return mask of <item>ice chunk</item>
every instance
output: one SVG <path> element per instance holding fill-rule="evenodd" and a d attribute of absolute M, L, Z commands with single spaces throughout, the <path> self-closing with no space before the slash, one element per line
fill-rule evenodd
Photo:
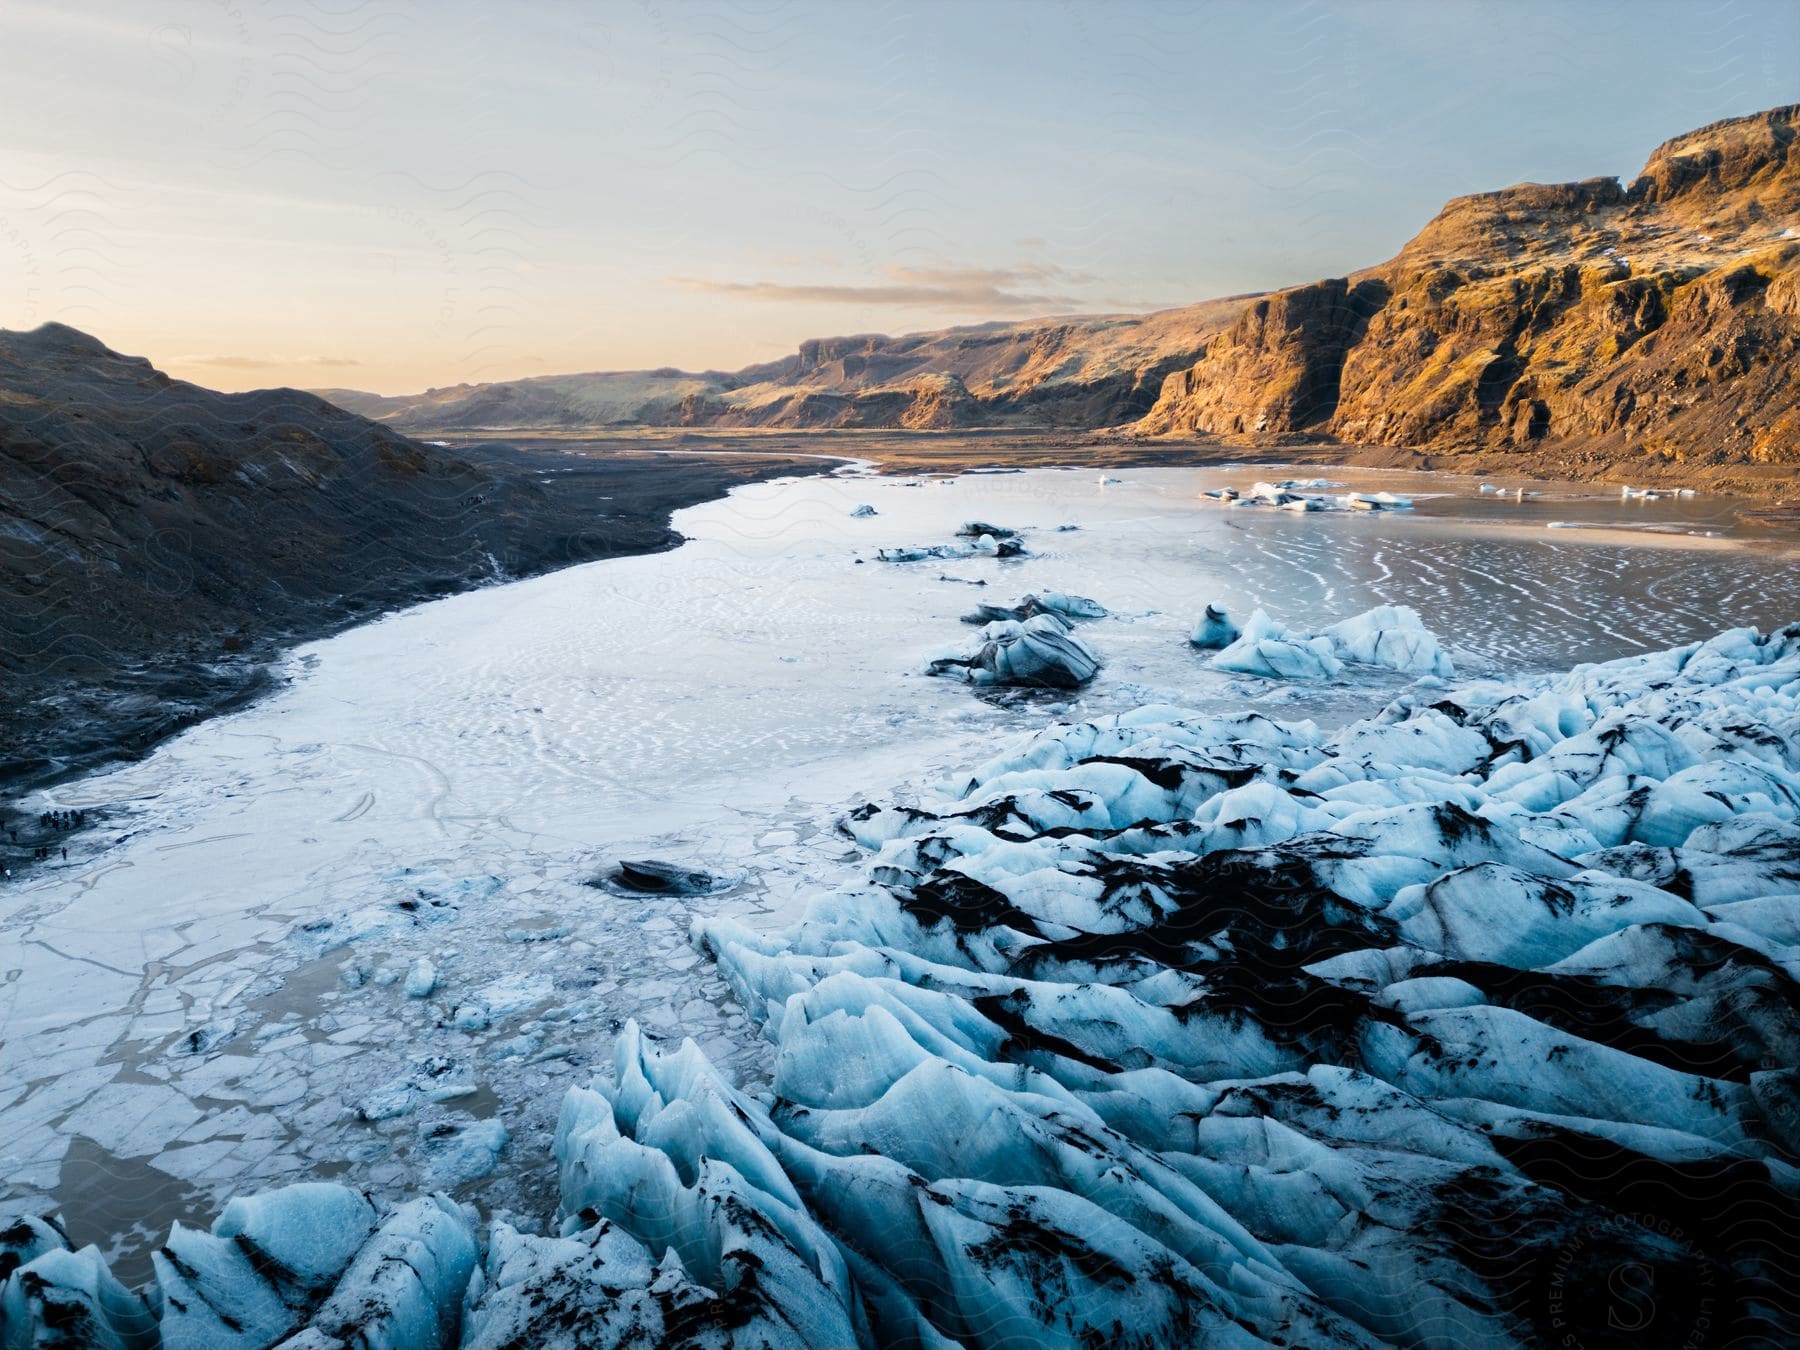
<path fill-rule="evenodd" d="M 1283 628 L 1258 609 L 1245 624 L 1238 638 L 1218 653 L 1213 662 L 1220 669 L 1277 679 L 1320 680 L 1332 678 L 1342 670 L 1342 661 L 1335 655 L 1331 641 L 1323 637 L 1288 638 Z"/>
<path fill-rule="evenodd" d="M 454 1344 L 460 1322 L 463 1294 L 478 1259 L 475 1237 L 466 1214 L 445 1195 L 416 1199 L 395 1210 L 358 1252 L 333 1291 L 292 1345 L 327 1344 L 332 1339 L 375 1350 L 440 1350 Z"/>
<path fill-rule="evenodd" d="M 1239 638 L 1241 631 L 1230 618 L 1226 609 L 1221 605 L 1208 604 L 1190 639 L 1191 645 L 1204 650 L 1221 650 L 1229 646 Z"/>
<path fill-rule="evenodd" d="M 113 1277 L 97 1248 L 89 1245 L 76 1252 L 55 1246 L 12 1271 L 0 1288 L 0 1343 L 7 1350 L 66 1347 L 71 1350 L 154 1350 L 158 1343 L 156 1322 L 150 1307 Z"/>
<path fill-rule="evenodd" d="M 15 1270 L 49 1251 L 67 1248 L 67 1235 L 53 1218 L 25 1215 L 0 1220 L 0 1283 Z"/>
<path fill-rule="evenodd" d="M 1011 685 L 1028 687 L 1074 689 L 1090 681 L 1099 670 L 1098 657 L 1070 631 L 1068 624 L 1052 613 L 1042 613 L 1022 623 L 1005 621 L 988 624 L 979 647 L 968 654 L 936 658 L 928 665 L 928 674 L 955 676 L 977 685 Z"/>
<path fill-rule="evenodd" d="M 1335 676 L 1345 662 L 1395 669 L 1404 673 L 1450 679 L 1455 667 L 1413 609 L 1383 605 L 1312 634 L 1288 631 L 1258 608 L 1240 632 L 1235 633 L 1224 611 L 1210 605 L 1190 641 L 1202 648 L 1222 647 L 1214 662 L 1219 668 L 1274 678 L 1319 680 Z"/>
<path fill-rule="evenodd" d="M 1055 591 L 1046 590 L 1034 597 L 1042 608 L 1070 619 L 1095 619 L 1107 617 L 1107 609 L 1090 598 Z"/>
<path fill-rule="evenodd" d="M 330 1288 L 375 1228 L 375 1211 L 362 1194 L 332 1183 L 303 1183 L 272 1192 L 232 1200 L 207 1234 L 175 1224 L 164 1247 L 153 1254 L 163 1350 L 244 1350 L 271 1345 L 294 1329 Z"/>
<path fill-rule="evenodd" d="M 1107 615 L 1105 608 L 1093 600 L 1052 591 L 1027 595 L 1015 607 L 983 603 L 962 619 L 964 623 L 983 624 L 1009 620 L 1022 622 L 1041 614 L 1051 614 L 1064 620 L 1101 618 Z"/>
<path fill-rule="evenodd" d="M 958 536 L 977 540 L 985 536 L 995 540 L 1011 538 L 1018 534 L 1016 530 L 980 521 L 970 521 L 962 524 L 956 532 Z"/>
<path fill-rule="evenodd" d="M 661 894 L 681 896 L 713 895 L 729 889 L 736 883 L 736 876 L 718 876 L 695 865 L 658 859 L 621 859 L 592 884 L 622 894 Z"/>
<path fill-rule="evenodd" d="M 1446 679 L 1454 677 L 1454 665 L 1440 649 L 1437 637 L 1426 628 L 1416 611 L 1406 606 L 1382 605 L 1322 630 L 1338 657 L 1344 661 L 1388 668 L 1407 673 L 1433 675 Z"/>
<path fill-rule="evenodd" d="M 420 999 L 428 998 L 437 986 L 437 973 L 434 965 L 428 958 L 420 957 L 413 962 L 405 981 L 404 990 L 407 998 Z"/>
<path fill-rule="evenodd" d="M 418 1131 L 428 1183 L 435 1186 L 456 1186 L 489 1174 L 495 1167 L 509 1140 L 508 1132 L 501 1121 L 493 1119 L 478 1120 L 460 1115 L 421 1123 Z"/>

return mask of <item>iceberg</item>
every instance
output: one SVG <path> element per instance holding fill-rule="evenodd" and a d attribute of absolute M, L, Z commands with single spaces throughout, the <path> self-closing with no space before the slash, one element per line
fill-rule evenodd
<path fill-rule="evenodd" d="M 931 675 L 956 677 L 981 686 L 1003 685 L 1042 688 L 1075 689 L 1091 680 L 1099 670 L 1099 659 L 1056 614 L 1046 611 L 1024 621 L 1002 620 L 985 625 L 978 647 L 931 660 L 926 671 Z"/>
<path fill-rule="evenodd" d="M 1432 675 L 1447 679 L 1455 676 L 1453 664 L 1440 648 L 1437 637 L 1426 628 L 1416 611 L 1406 606 L 1382 605 L 1322 630 L 1340 660 L 1416 674 Z"/>
<path fill-rule="evenodd" d="M 1332 642 L 1326 637 L 1291 636 L 1262 610 L 1258 608 L 1246 623 L 1237 638 L 1217 653 L 1212 662 L 1219 669 L 1276 679 L 1323 680 L 1333 677 L 1341 671 L 1343 663 L 1335 653 Z"/>
<path fill-rule="evenodd" d="M 1371 511 L 1387 509 L 1411 509 L 1412 500 L 1385 491 L 1373 493 L 1350 492 L 1335 496 L 1327 495 L 1324 490 L 1344 486 L 1323 478 L 1304 480 L 1257 481 L 1245 494 L 1229 487 L 1200 491 L 1200 498 L 1233 507 L 1266 507 L 1296 513 L 1331 511 Z"/>
<path fill-rule="evenodd" d="M 1208 604 L 1190 639 L 1192 645 L 1203 650 L 1222 650 L 1237 641 L 1242 631 L 1230 618 L 1226 608 L 1220 605 Z"/>
<path fill-rule="evenodd" d="M 1010 620 L 1023 622 L 1040 614 L 1052 614 L 1064 620 L 1105 618 L 1108 610 L 1089 598 L 1051 591 L 1036 594 L 1028 594 L 1015 606 L 982 604 L 963 618 L 963 623 L 982 624 Z"/>
<path fill-rule="evenodd" d="M 1195 647 L 1219 650 L 1213 664 L 1223 670 L 1278 679 L 1321 680 L 1335 677 L 1346 663 L 1386 668 L 1405 673 L 1447 679 L 1455 677 L 1454 665 L 1414 610 L 1406 606 L 1381 605 L 1310 635 L 1284 629 L 1259 608 L 1239 631 L 1222 608 L 1209 605 L 1190 640 Z"/>

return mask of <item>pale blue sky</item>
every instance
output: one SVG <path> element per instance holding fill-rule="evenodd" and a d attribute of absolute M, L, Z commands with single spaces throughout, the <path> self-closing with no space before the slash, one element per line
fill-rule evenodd
<path fill-rule="evenodd" d="M 79 5 L 0 0 L 0 327 L 65 319 L 185 376 L 223 387 L 343 384 L 386 391 L 582 368 L 733 367 L 783 354 L 809 335 L 922 328 L 1047 313 L 1160 307 L 1340 273 L 1388 257 L 1450 196 L 1520 181 L 1634 173 L 1658 141 L 1718 118 L 1800 99 L 1800 0 L 1271 3 L 1155 3 L 710 0 L 484 6 L 387 0 L 164 0 Z"/>

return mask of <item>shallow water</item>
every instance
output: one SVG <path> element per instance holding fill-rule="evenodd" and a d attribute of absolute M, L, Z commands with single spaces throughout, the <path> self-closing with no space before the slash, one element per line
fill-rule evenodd
<path fill-rule="evenodd" d="M 563 1089 L 601 1070 L 612 1027 L 634 1016 L 661 1035 L 693 1034 L 718 1061 L 754 1082 L 762 1060 L 742 1014 L 684 938 L 694 913 L 780 916 L 855 872 L 856 854 L 832 824 L 848 803 L 979 759 L 1043 722 L 1154 701 L 1269 704 L 1276 715 L 1339 721 L 1376 705 L 1406 680 L 1364 672 L 1326 690 L 1219 676 L 1184 641 L 1208 601 L 1310 627 L 1386 602 L 1414 605 L 1467 673 L 1557 668 L 1677 644 L 1732 625 L 1800 619 L 1800 563 L 1774 549 L 1728 548 L 1730 504 L 1701 498 L 1648 502 L 1559 491 L 1502 500 L 1461 479 L 1340 471 L 1342 483 L 1415 495 L 1414 511 L 1301 515 L 1199 501 L 1198 490 L 1279 475 L 1268 467 L 1230 470 L 1052 471 L 915 481 L 842 476 L 764 483 L 677 516 L 691 543 L 674 553 L 608 561 L 428 604 L 297 651 L 289 685 L 259 705 L 195 728 L 142 762 L 64 786 L 34 802 L 103 811 L 107 823 L 77 840 L 68 865 L 9 886 L 0 909 L 0 1208 L 82 1209 L 78 1231 L 136 1257 L 170 1218 L 203 1218 L 229 1193 L 329 1174 L 387 1194 L 438 1185 L 536 1225 L 553 1207 L 549 1134 Z M 1074 701 L 991 702 L 919 673 L 929 655 L 968 636 L 960 613 L 1048 587 L 1096 597 L 1114 613 L 1082 630 L 1108 664 L 1092 689 Z M 617 856 L 679 858 L 737 882 L 717 896 L 623 898 L 584 884 Z M 878 547 L 942 543 L 969 518 L 1027 530 L 1028 559 L 882 564 Z M 421 956 L 437 970 L 430 996 L 407 997 L 406 974 Z M 512 1137 L 496 1160 L 481 1140 L 491 1118 Z"/>

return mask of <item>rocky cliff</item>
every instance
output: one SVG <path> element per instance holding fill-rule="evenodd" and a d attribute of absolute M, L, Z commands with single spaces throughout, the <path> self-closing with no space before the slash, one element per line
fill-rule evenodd
<path fill-rule="evenodd" d="M 1800 158 L 1793 154 L 1797 108 L 1787 107 L 1706 127 L 1662 145 L 1630 186 L 1605 178 L 1558 185 L 1529 184 L 1454 200 L 1390 262 L 1348 278 L 1298 287 L 1262 299 L 1164 384 L 1160 398 L 1134 429 L 1148 435 L 1313 432 L 1354 443 L 1444 448 L 1516 449 L 1565 443 L 1691 464 L 1800 464 Z"/>

